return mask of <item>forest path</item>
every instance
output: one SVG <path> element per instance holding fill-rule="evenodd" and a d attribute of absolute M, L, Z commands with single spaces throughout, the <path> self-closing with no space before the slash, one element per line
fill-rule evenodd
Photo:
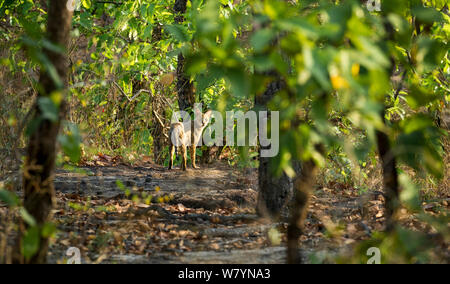
<path fill-rule="evenodd" d="M 58 263 L 64 262 L 66 249 L 76 247 L 82 251 L 82 261 L 86 263 L 285 263 L 285 240 L 286 223 L 270 224 L 258 218 L 255 214 L 257 170 L 236 170 L 218 161 L 214 166 L 182 172 L 178 169 L 169 171 L 159 166 L 149 164 L 137 167 L 121 165 L 115 166 L 94 166 L 78 168 L 76 173 L 66 170 L 58 170 L 55 178 L 58 206 L 54 212 L 59 232 L 50 249 L 50 261 Z M 307 224 L 307 233 L 301 240 L 305 255 L 322 251 L 335 252 L 354 243 L 358 239 L 367 238 L 369 232 L 381 222 L 379 214 L 370 226 L 365 225 L 361 218 L 360 196 L 353 192 L 345 190 L 336 191 L 321 189 L 312 197 Z M 135 197 L 152 195 L 152 200 L 166 200 L 162 203 L 152 203 L 148 205 Z M 340 233 L 332 238 L 325 237 L 325 230 L 333 230 L 338 227 L 343 227 Z M 381 201 L 371 201 L 370 210 L 380 210 Z M 129 190 L 129 194 L 117 184 L 118 180 Z"/>

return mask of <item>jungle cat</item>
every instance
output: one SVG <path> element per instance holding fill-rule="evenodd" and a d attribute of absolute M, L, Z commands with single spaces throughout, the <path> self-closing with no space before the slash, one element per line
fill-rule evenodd
<path fill-rule="evenodd" d="M 197 119 L 194 120 L 193 143 L 189 143 L 192 134 L 190 129 L 191 121 L 184 122 L 180 122 L 172 123 L 170 129 L 169 133 L 170 153 L 169 170 L 173 169 L 173 158 L 175 153 L 176 147 L 180 147 L 182 155 L 182 164 L 181 166 L 183 171 L 187 171 L 187 148 L 189 145 L 191 155 L 192 167 L 196 169 L 197 168 L 196 163 L 196 148 L 202 136 L 203 131 L 211 119 L 212 111 L 208 110 L 203 116 L 203 120 L 202 117 L 201 112 L 197 109 L 196 114 Z"/>

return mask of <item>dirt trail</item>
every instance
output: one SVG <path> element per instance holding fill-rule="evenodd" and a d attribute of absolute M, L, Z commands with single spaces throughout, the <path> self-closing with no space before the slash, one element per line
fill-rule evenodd
<path fill-rule="evenodd" d="M 73 246 L 81 249 L 84 262 L 111 263 L 285 263 L 285 239 L 286 223 L 271 224 L 259 219 L 255 214 L 257 174 L 255 170 L 234 170 L 224 163 L 217 163 L 212 167 L 184 172 L 178 170 L 168 171 L 160 166 L 150 165 L 138 167 L 123 166 L 109 167 L 86 167 L 78 169 L 79 173 L 62 170 L 57 171 L 55 183 L 58 194 L 58 207 L 55 214 L 60 232 L 50 250 L 52 262 L 63 262 L 66 248 Z M 307 224 L 308 234 L 301 239 L 306 261 L 308 253 L 324 250 L 332 251 L 353 242 L 355 236 L 346 236 L 337 241 L 325 238 L 324 229 L 336 220 L 345 219 L 345 215 L 359 214 L 355 199 L 347 196 L 344 200 L 329 196 L 322 190 L 323 197 L 314 195 Z M 146 205 L 141 201 L 131 201 L 133 195 L 141 195 L 152 194 L 153 200 L 168 198 L 162 203 Z M 118 179 L 131 191 L 129 196 L 117 184 Z M 348 223 L 361 222 L 350 219 Z M 329 224 L 324 224 L 324 220 L 328 220 Z"/>
<path fill-rule="evenodd" d="M 56 256 L 64 253 L 64 247 L 73 246 L 81 248 L 85 255 L 86 262 L 155 263 L 282 263 L 284 258 L 284 248 L 280 246 L 273 247 L 267 239 L 267 232 L 278 224 L 267 224 L 258 219 L 254 212 L 257 193 L 254 189 L 256 182 L 256 171 L 234 171 L 224 164 L 219 164 L 213 167 L 194 170 L 190 169 L 186 173 L 179 170 L 168 171 L 159 166 L 130 167 L 126 166 L 106 167 L 87 167 L 77 169 L 78 173 L 62 170 L 57 171 L 55 186 L 58 192 L 59 206 L 55 213 L 59 226 L 60 234 L 51 249 L 54 262 L 63 261 Z M 162 203 L 148 205 L 141 202 L 133 202 L 129 200 L 134 195 L 144 194 L 152 194 L 154 201 L 167 196 L 171 198 Z M 131 192 L 128 197 L 124 189 L 117 185 L 118 180 Z M 100 207 L 109 209 L 101 213 Z"/>
<path fill-rule="evenodd" d="M 80 248 L 83 263 L 285 263 L 286 219 L 276 224 L 259 219 L 254 210 L 257 197 L 257 170 L 241 170 L 233 169 L 223 162 L 217 162 L 214 166 L 183 172 L 178 169 L 170 171 L 152 164 L 144 164 L 140 166 L 92 166 L 56 171 L 55 184 L 57 192 L 57 206 L 54 212 L 58 233 L 51 243 L 49 257 L 50 263 L 64 263 L 67 259 L 66 252 L 69 247 Z M 370 236 L 372 231 L 381 230 L 383 220 L 381 195 L 375 192 L 361 196 L 356 190 L 319 188 L 311 199 L 306 226 L 306 233 L 301 239 L 302 254 L 307 262 L 314 256 L 328 256 L 345 251 L 351 251 L 353 244 Z M 332 231 L 339 232 L 330 237 Z M 147 202 L 151 196 L 152 203 Z"/>
<path fill-rule="evenodd" d="M 257 170 L 235 170 L 223 162 L 217 162 L 212 166 L 184 172 L 178 169 L 169 171 L 162 167 L 147 163 L 137 166 L 117 165 L 113 162 L 67 170 L 56 170 L 55 185 L 57 192 L 57 205 L 53 213 L 58 232 L 50 244 L 49 259 L 50 263 L 65 263 L 67 250 L 72 246 L 80 249 L 82 263 L 220 263 L 229 264 L 285 263 L 285 253 L 287 221 L 283 220 L 275 224 L 259 219 L 254 210 L 257 197 Z M 333 256 L 344 253 L 355 255 L 354 245 L 369 238 L 373 232 L 382 230 L 384 221 L 383 194 L 375 190 L 361 195 L 357 190 L 337 184 L 329 184 L 330 188 L 322 187 L 316 189 L 310 201 L 305 233 L 300 240 L 304 262 L 333 260 Z M 402 223 L 421 231 L 429 230 L 412 216 L 404 215 Z M 4 219 L 8 214 L 7 208 L 0 204 L 0 215 Z M 434 210 L 432 204 L 424 206 L 425 210 Z M 0 223 L 0 231 L 4 229 Z"/>
<path fill-rule="evenodd" d="M 154 193 L 155 188 L 159 186 L 162 192 L 153 195 L 173 195 L 174 199 L 170 203 L 180 203 L 191 208 L 203 208 L 208 210 L 232 208 L 238 206 L 253 207 L 257 193 L 252 188 L 254 181 L 249 178 L 239 177 L 239 172 L 233 172 L 223 164 L 218 167 L 192 170 L 184 172 L 177 169 L 169 171 L 159 166 L 135 167 L 122 166 L 112 167 L 88 167 L 78 169 L 85 172 L 76 174 L 66 171 L 58 171 L 56 178 L 55 185 L 58 191 L 67 194 L 78 194 L 82 196 L 94 196 L 107 199 L 124 198 L 124 191 L 117 185 L 117 181 L 121 181 L 129 190 L 134 188 L 141 192 Z"/>

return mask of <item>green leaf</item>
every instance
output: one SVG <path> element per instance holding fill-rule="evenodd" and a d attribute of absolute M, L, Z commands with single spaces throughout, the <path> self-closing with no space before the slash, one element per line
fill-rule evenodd
<path fill-rule="evenodd" d="M 61 145 L 64 152 L 70 159 L 73 163 L 75 163 L 79 161 L 81 157 L 81 147 L 80 149 L 81 141 L 81 136 L 80 134 L 77 126 L 73 124 L 69 124 L 68 127 L 68 131 L 63 135 L 58 136 L 58 140 Z"/>
<path fill-rule="evenodd" d="M 309 69 L 314 77 L 323 89 L 328 91 L 332 89 L 331 84 L 329 80 L 328 72 L 326 64 L 324 58 L 326 56 L 326 52 L 316 50 L 312 50 L 306 47 L 303 52 L 304 59 L 306 67 Z"/>
<path fill-rule="evenodd" d="M 255 65 L 254 66 L 257 71 L 261 72 L 269 70 L 272 70 L 274 67 L 273 61 L 268 56 L 262 55 L 257 55 L 259 56 L 254 56 L 254 57 L 250 59 L 250 62 Z"/>
<path fill-rule="evenodd" d="M 194 75 L 199 73 L 205 70 L 207 66 L 207 58 L 197 54 L 198 55 L 188 56 L 186 59 L 186 73 L 189 75 Z"/>
<path fill-rule="evenodd" d="M 182 43 L 187 42 L 188 42 L 191 40 L 191 36 L 188 34 L 187 29 L 187 28 L 181 25 L 175 24 L 173 25 L 166 25 L 165 27 L 170 34 L 178 41 Z"/>
<path fill-rule="evenodd" d="M 22 240 L 21 239 L 22 247 L 22 255 L 28 260 L 30 259 L 38 252 L 40 244 L 40 237 L 39 228 L 36 226 L 31 226 L 26 232 Z"/>
<path fill-rule="evenodd" d="M 19 205 L 20 204 L 20 200 L 18 196 L 12 192 L 5 190 L 1 189 L 3 190 L 0 190 L 0 200 L 5 203 L 10 207 L 15 207 Z"/>
<path fill-rule="evenodd" d="M 401 246 L 405 250 L 405 254 L 415 256 L 420 259 L 423 259 L 425 262 L 427 258 L 427 253 L 428 249 L 432 247 L 432 242 L 430 242 L 426 234 L 419 232 L 407 230 L 402 228 L 399 225 L 396 229 L 398 239 L 400 242 Z"/>
<path fill-rule="evenodd" d="M 80 25 L 87 29 L 91 29 L 92 27 L 92 19 L 90 18 L 90 14 L 87 12 L 80 14 L 80 18 L 79 21 Z"/>
<path fill-rule="evenodd" d="M 309 37 L 313 39 L 315 39 L 319 38 L 320 34 L 320 30 L 314 26 L 312 25 L 307 21 L 301 18 L 295 17 L 297 18 L 284 19 L 280 19 L 277 23 L 277 25 L 284 29 L 292 31 L 296 31 Z"/>
<path fill-rule="evenodd" d="M 226 71 L 227 78 L 231 86 L 231 90 L 233 94 L 237 97 L 243 98 L 244 97 L 248 94 L 250 87 L 249 81 L 246 75 L 244 70 L 240 68 L 231 68 Z"/>
<path fill-rule="evenodd" d="M 424 115 L 420 115 L 413 116 L 402 122 L 402 127 L 404 135 L 405 134 L 410 134 L 417 131 L 422 131 L 429 127 L 433 127 L 433 121 L 428 117 Z"/>
<path fill-rule="evenodd" d="M 412 14 L 421 22 L 428 24 L 438 23 L 442 23 L 444 19 L 441 13 L 434 8 L 429 7 L 417 6 L 419 7 L 414 7 L 412 10 Z"/>
<path fill-rule="evenodd" d="M 47 119 L 53 122 L 57 122 L 59 118 L 59 112 L 58 108 L 54 102 L 48 97 L 43 97 L 38 99 L 38 104 L 41 111 L 41 116 L 45 119 Z"/>
<path fill-rule="evenodd" d="M 199 74 L 198 74 L 195 81 L 197 82 L 197 91 L 200 92 L 204 91 L 205 90 L 211 86 L 215 81 L 216 83 L 216 78 L 212 77 L 210 73 L 206 73 L 206 74 L 201 73 Z"/>
<path fill-rule="evenodd" d="M 271 29 L 264 29 L 257 31 L 252 37 L 250 41 L 252 47 L 254 48 L 255 52 L 261 52 L 266 49 L 273 39 L 275 34 Z"/>
<path fill-rule="evenodd" d="M 45 38 L 42 42 L 42 46 L 48 50 L 53 52 L 56 53 L 63 54 L 65 53 L 65 49 L 62 47 L 53 43 L 50 41 L 46 39 Z"/>
<path fill-rule="evenodd" d="M 82 5 L 85 9 L 89 9 L 92 5 L 91 0 L 82 0 Z"/>
<path fill-rule="evenodd" d="M 347 28 L 347 23 L 352 15 L 352 5 L 348 2 L 337 4 L 327 11 L 331 25 L 330 25 L 337 29 L 333 33 L 329 33 L 328 36 L 331 39 L 337 41 L 341 39 L 344 35 Z"/>
<path fill-rule="evenodd" d="M 408 175 L 405 174 L 401 174 L 399 178 L 400 183 L 403 189 L 400 195 L 400 198 L 403 203 L 409 208 L 416 211 L 420 210 L 421 206 L 420 195 L 420 189 L 417 185 L 412 182 Z"/>
<path fill-rule="evenodd" d="M 428 72 L 434 70 L 438 66 L 445 56 L 449 49 L 448 45 L 436 39 L 432 39 L 427 37 L 421 36 L 418 40 L 418 51 L 416 57 L 419 72 Z"/>
<path fill-rule="evenodd" d="M 125 191 L 127 189 L 123 183 L 122 181 L 118 180 L 116 180 L 116 185 L 120 190 Z"/>
<path fill-rule="evenodd" d="M 29 214 L 27 210 L 26 209 L 22 207 L 21 209 L 20 207 L 20 214 L 25 223 L 32 227 L 36 226 L 36 222 L 33 216 Z"/>
<path fill-rule="evenodd" d="M 0 14 L 3 15 L 5 10 L 12 4 L 16 1 L 13 0 L 7 0 L 3 1 L 0 5 Z"/>
<path fill-rule="evenodd" d="M 440 142 L 442 132 L 436 127 L 431 119 L 423 114 L 419 114 L 405 120 L 400 123 L 401 133 L 402 134 L 398 135 L 396 149 L 399 159 L 406 164 L 418 171 L 423 171 L 424 169 L 437 178 L 442 178 L 444 168 L 444 164 L 442 158 L 442 148 Z"/>
<path fill-rule="evenodd" d="M 410 95 L 406 96 L 406 101 L 411 108 L 413 109 L 417 109 L 421 107 L 425 106 L 438 98 L 438 96 L 427 91 L 424 87 L 417 84 L 412 84 L 410 88 L 409 94 Z"/>
<path fill-rule="evenodd" d="M 56 231 L 56 226 L 55 224 L 51 222 L 48 222 L 43 226 L 41 234 L 43 238 L 48 238 L 52 236 Z"/>

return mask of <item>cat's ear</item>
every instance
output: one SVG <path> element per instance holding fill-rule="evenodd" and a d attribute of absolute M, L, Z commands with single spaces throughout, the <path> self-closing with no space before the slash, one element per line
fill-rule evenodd
<path fill-rule="evenodd" d="M 212 115 L 212 110 L 208 110 L 203 116 L 203 126 L 205 126 L 210 122 Z"/>
<path fill-rule="evenodd" d="M 201 117 L 202 113 L 202 111 L 200 107 L 194 107 L 194 115 L 197 117 Z"/>

